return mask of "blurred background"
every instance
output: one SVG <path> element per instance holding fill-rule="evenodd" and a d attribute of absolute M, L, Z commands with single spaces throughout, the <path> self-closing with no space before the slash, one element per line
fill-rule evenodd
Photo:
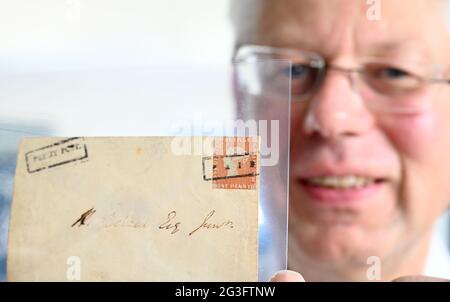
<path fill-rule="evenodd" d="M 6 238 L 13 177 L 18 143 L 22 137 L 38 135 L 66 136 L 137 135 L 161 135 L 180 134 L 181 129 L 173 129 L 174 121 L 181 120 L 191 121 L 196 118 L 224 120 L 231 117 L 233 109 L 229 86 L 229 66 L 232 48 L 232 33 L 228 18 L 228 0 L 197 0 L 193 1 L 177 0 L 42 0 L 0 0 L 0 281 L 5 279 Z"/>
<path fill-rule="evenodd" d="M 5 280 L 5 262 L 9 213 L 17 148 L 21 138 L 28 136 L 79 136 L 128 135 L 132 136 L 194 134 L 196 129 L 181 129 L 173 126 L 180 121 L 190 121 L 194 127 L 197 120 L 224 120 L 232 117 L 234 109 L 230 86 L 230 62 L 233 38 L 229 17 L 229 0 L 8 0 L 0 0 L 0 281 Z M 438 226 L 445 231 L 450 222 L 442 220 Z M 436 239 L 434 245 L 450 245 L 450 239 L 443 243 Z M 436 261 L 429 264 L 438 270 L 442 263 Z"/>
<path fill-rule="evenodd" d="M 0 0 L 0 122 L 8 124 L 33 124 L 54 131 L 56 135 L 68 135 L 85 131 L 92 135 L 112 133 L 119 134 L 149 134 L 166 131 L 167 119 L 161 112 L 170 112 L 177 115 L 181 106 L 187 111 L 187 104 L 192 107 L 192 112 L 198 109 L 210 115 L 220 115 L 230 109 L 216 104 L 225 104 L 227 89 L 216 95 L 221 98 L 204 104 L 198 97 L 218 88 L 210 86 L 216 79 L 199 86 L 194 77 L 205 79 L 225 75 L 224 69 L 230 63 L 232 35 L 228 20 L 228 0 L 204 0 L 189 1 L 175 0 L 156 1 L 142 0 L 121 1 L 117 0 L 16 0 L 12 1 Z M 133 117 L 131 125 L 129 115 Z"/>

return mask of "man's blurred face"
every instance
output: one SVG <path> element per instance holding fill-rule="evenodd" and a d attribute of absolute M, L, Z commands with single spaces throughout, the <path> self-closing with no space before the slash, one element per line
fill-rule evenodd
<path fill-rule="evenodd" d="M 347 75 L 337 72 L 328 72 L 321 86 L 306 100 L 293 104 L 291 134 L 290 241 L 290 268 L 303 272 L 305 263 L 343 270 L 347 267 L 366 266 L 368 256 L 379 256 L 386 267 L 393 265 L 406 254 L 416 249 L 415 254 L 426 253 L 419 250 L 428 237 L 428 233 L 433 222 L 450 205 L 450 90 L 448 86 L 436 84 L 427 85 L 408 94 L 408 101 L 426 104 L 421 110 L 408 113 L 373 109 L 368 103 L 371 96 L 357 91 Z M 448 71 L 450 60 L 449 36 L 440 13 L 441 2 L 420 0 L 408 1 L 397 0 L 381 1 L 381 18 L 377 21 L 368 21 L 366 0 L 278 0 L 265 2 L 255 35 L 248 42 L 252 43 L 314 52 L 324 57 L 329 64 L 351 68 L 359 66 L 362 58 L 378 58 L 388 62 L 409 61 L 431 66 L 438 65 Z M 396 102 L 394 95 L 390 101 Z"/>

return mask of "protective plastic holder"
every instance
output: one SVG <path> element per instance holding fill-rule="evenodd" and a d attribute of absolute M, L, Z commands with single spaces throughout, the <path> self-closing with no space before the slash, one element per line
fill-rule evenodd
<path fill-rule="evenodd" d="M 258 225 L 258 269 L 260 281 L 267 281 L 277 271 L 287 268 L 287 224 L 288 212 L 290 100 L 291 63 L 287 61 L 263 59 L 254 60 L 245 58 L 228 66 L 158 66 L 110 70 L 63 71 L 27 74 L 1 74 L 0 89 L 3 95 L 0 105 L 0 280 L 6 280 L 7 238 L 17 152 L 20 141 L 23 137 L 44 136 L 71 137 L 102 136 L 175 136 L 179 135 L 206 136 L 261 136 L 260 189 Z"/>

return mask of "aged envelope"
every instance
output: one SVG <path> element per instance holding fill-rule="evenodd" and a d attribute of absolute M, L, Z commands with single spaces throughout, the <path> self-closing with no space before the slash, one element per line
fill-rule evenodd
<path fill-rule="evenodd" d="M 7 271 L 8 281 L 66 281 L 70 280 L 93 281 L 258 281 L 258 231 L 259 165 L 258 138 L 191 137 L 87 137 L 83 138 L 31 138 L 22 140 L 17 163 L 8 247 Z"/>

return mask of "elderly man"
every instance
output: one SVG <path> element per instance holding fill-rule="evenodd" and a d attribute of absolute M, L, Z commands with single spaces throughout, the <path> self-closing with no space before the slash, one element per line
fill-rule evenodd
<path fill-rule="evenodd" d="M 307 281 L 334 280 L 368 280 L 368 263 L 376 264 L 379 259 L 381 280 L 392 280 L 402 276 L 423 275 L 429 251 L 432 227 L 436 221 L 449 207 L 450 195 L 450 0 L 373 0 L 236 0 L 232 6 L 232 16 L 236 31 L 236 50 L 253 45 L 265 46 L 249 48 L 249 52 L 256 57 L 262 54 L 292 61 L 292 75 L 291 94 L 292 99 L 289 234 L 289 269 L 299 272 Z M 300 280 L 301 276 L 285 272 L 276 276 L 274 280 Z M 447 250 L 441 265 L 450 270 Z"/>

